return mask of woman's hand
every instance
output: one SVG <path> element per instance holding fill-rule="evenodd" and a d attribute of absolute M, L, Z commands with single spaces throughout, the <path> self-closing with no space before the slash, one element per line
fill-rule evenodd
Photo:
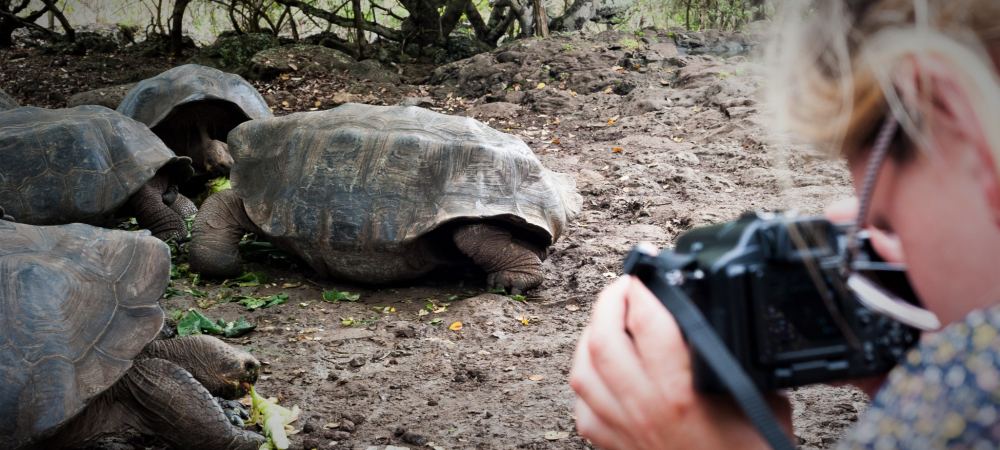
<path fill-rule="evenodd" d="M 594 306 L 591 322 L 579 341 L 570 380 L 571 386 L 577 394 L 576 417 L 578 433 L 603 448 L 638 450 L 648 449 L 689 448 L 767 448 L 766 443 L 727 397 L 711 397 L 695 392 L 693 385 L 690 354 L 674 319 L 647 288 L 635 277 L 623 276 L 605 289 Z M 790 432 L 791 416 L 787 401 L 781 401 L 776 414 Z"/>

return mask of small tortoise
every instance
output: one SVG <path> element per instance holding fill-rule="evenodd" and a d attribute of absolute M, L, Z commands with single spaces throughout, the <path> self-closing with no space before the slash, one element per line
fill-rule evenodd
<path fill-rule="evenodd" d="M 46 449 L 76 447 L 101 435 L 131 429 L 144 434 L 155 434 L 178 448 L 257 450 L 264 437 L 233 426 L 212 395 L 235 398 L 244 394 L 249 384 L 255 382 L 260 366 L 256 358 L 213 337 L 197 336 L 155 341 L 165 316 L 157 302 L 169 282 L 170 257 L 167 245 L 143 233 L 108 230 L 81 224 L 57 226 L 32 226 L 0 220 L 0 357 L 0 436 L 5 448 Z"/>
<path fill-rule="evenodd" d="M 2 90 L 0 90 L 0 111 L 2 111 L 15 108 L 19 106 L 16 100 L 11 97 Z"/>
<path fill-rule="evenodd" d="M 118 111 L 149 126 L 177 155 L 192 157 L 196 171 L 202 176 L 228 175 L 233 162 L 226 143 L 228 133 L 239 124 L 247 120 L 273 117 L 265 101 L 255 88 L 239 76 L 196 64 L 188 64 L 173 68 L 154 77 L 142 81 L 129 91 L 118 107 Z"/>
<path fill-rule="evenodd" d="M 237 160 L 231 177 L 233 189 L 209 196 L 195 221 L 189 255 L 192 268 L 209 276 L 231 276 L 241 271 L 237 243 L 246 231 L 255 232 L 306 261 L 318 274 L 369 283 L 379 283 L 416 278 L 443 264 L 469 260 L 487 272 L 489 285 L 519 292 L 539 285 L 543 278 L 541 267 L 548 246 L 555 242 L 582 205 L 571 178 L 546 169 L 523 141 L 469 118 L 450 116 L 415 107 L 345 104 L 329 111 L 301 113 L 242 124 L 229 135 Z"/>
<path fill-rule="evenodd" d="M 193 203 L 177 192 L 176 185 L 191 176 L 190 158 L 176 156 L 146 126 L 107 108 L 96 106 L 82 106 L 74 108 L 53 110 L 31 107 L 22 107 L 0 112 L 0 154 L 6 162 L 0 166 L 0 202 L 19 222 L 40 225 L 80 222 L 105 226 L 122 213 L 134 214 L 140 226 L 150 230 L 161 239 L 186 237 L 185 219 L 197 212 Z"/>

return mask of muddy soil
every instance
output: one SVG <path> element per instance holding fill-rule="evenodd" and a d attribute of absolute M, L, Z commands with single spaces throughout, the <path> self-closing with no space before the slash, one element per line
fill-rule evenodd
<path fill-rule="evenodd" d="M 486 293 L 482 276 L 441 276 L 404 286 L 361 286 L 320 279 L 291 257 L 265 252 L 252 257 L 246 270 L 264 274 L 266 284 L 235 288 L 180 272 L 162 306 L 173 313 L 195 308 L 212 317 L 232 321 L 241 315 L 258 324 L 255 332 L 229 341 L 252 352 L 266 364 L 258 391 L 303 409 L 292 440 L 295 448 L 380 448 L 389 445 L 417 448 L 482 448 L 574 449 L 590 447 L 573 429 L 572 394 L 567 383 L 573 347 L 588 318 L 596 293 L 621 271 L 622 258 L 634 243 L 644 241 L 668 247 L 679 233 L 699 225 L 733 219 L 744 211 L 792 208 L 808 214 L 819 213 L 827 202 L 850 194 L 848 175 L 841 163 L 816 158 L 798 147 L 772 143 L 755 93 L 762 78 L 752 56 L 724 57 L 685 51 L 699 36 L 649 32 L 641 36 L 609 33 L 586 37 L 576 35 L 525 41 L 436 69 L 422 66 L 393 67 L 403 83 L 378 83 L 340 72 L 323 75 L 286 74 L 258 86 L 277 114 L 327 108 L 349 101 L 383 104 L 417 104 L 447 113 L 471 115 L 524 139 L 550 169 L 572 174 L 584 199 L 583 211 L 548 254 L 545 283 L 524 298 Z M 70 95 L 89 89 L 137 81 L 174 63 L 160 59 L 140 59 L 124 54 L 74 56 L 44 55 L 31 48 L 0 52 L 0 87 L 24 104 L 59 108 Z M 802 448 L 827 448 L 866 406 L 864 394 L 845 388 L 817 387 L 793 391 L 796 433 Z M 287 293 L 285 304 L 251 311 L 229 300 L 238 295 L 264 296 Z M 130 437 L 104 440 L 97 448 L 159 448 L 157 442 Z M 323 302 L 324 290 L 359 292 L 360 302 Z M 737 46 L 720 44 L 728 52 Z"/>

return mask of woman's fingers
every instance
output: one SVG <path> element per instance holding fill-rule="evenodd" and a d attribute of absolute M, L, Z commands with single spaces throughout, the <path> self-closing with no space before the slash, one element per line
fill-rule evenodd
<path fill-rule="evenodd" d="M 626 326 L 634 341 L 641 363 L 655 381 L 665 381 L 678 375 L 688 373 L 691 369 L 689 352 L 680 330 L 672 315 L 646 287 L 641 281 L 634 279 L 627 291 L 628 306 Z"/>
<path fill-rule="evenodd" d="M 576 418 L 577 433 L 603 449 L 612 450 L 620 448 L 625 449 L 629 448 L 627 443 L 622 440 L 614 430 L 612 426 L 604 421 L 591 409 L 589 404 L 577 398 L 574 410 Z"/>
<path fill-rule="evenodd" d="M 570 376 L 570 386 L 576 393 L 580 400 L 588 404 L 591 412 L 603 418 L 605 422 L 617 426 L 621 426 L 625 413 L 618 401 L 601 379 L 592 364 L 588 349 L 590 336 L 588 331 L 584 331 L 577 346 Z"/>
<path fill-rule="evenodd" d="M 591 363 L 600 378 L 620 403 L 630 417 L 643 416 L 642 402 L 654 388 L 640 361 L 631 337 L 626 333 L 626 297 L 631 277 L 622 277 L 603 291 L 594 306 L 593 314 L 586 346 Z"/>

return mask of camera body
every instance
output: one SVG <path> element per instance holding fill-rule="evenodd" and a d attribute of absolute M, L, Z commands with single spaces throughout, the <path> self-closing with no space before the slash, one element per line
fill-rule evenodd
<path fill-rule="evenodd" d="M 735 221 L 692 230 L 679 237 L 675 251 L 665 251 L 645 264 L 626 263 L 626 271 L 635 274 L 648 283 L 648 277 L 661 277 L 680 287 L 702 314 L 760 390 L 769 390 L 882 374 L 890 370 L 919 337 L 918 330 L 876 313 L 863 305 L 845 285 L 844 270 L 848 255 L 847 231 L 821 218 L 790 218 L 773 214 L 748 214 Z M 862 234 L 853 262 L 867 276 L 900 297 L 915 302 L 915 297 L 901 268 L 882 263 Z M 696 354 L 694 364 L 696 384 L 701 390 L 713 392 L 725 391 L 714 374 Z"/>

